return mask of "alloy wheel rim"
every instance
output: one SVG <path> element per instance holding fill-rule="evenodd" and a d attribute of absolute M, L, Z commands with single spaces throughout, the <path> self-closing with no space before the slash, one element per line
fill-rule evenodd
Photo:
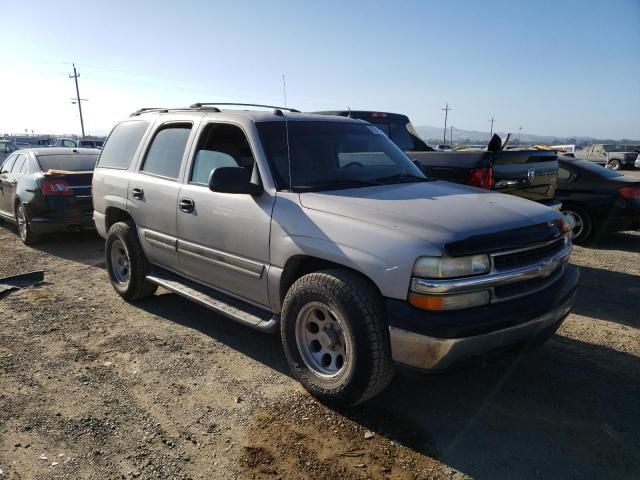
<path fill-rule="evenodd" d="M 27 236 L 27 225 L 25 212 L 23 206 L 19 204 L 17 212 L 17 221 L 19 234 L 22 240 L 26 240 Z"/>
<path fill-rule="evenodd" d="M 344 322 L 339 315 L 325 304 L 318 302 L 312 302 L 305 305 L 298 314 L 296 322 L 296 340 L 299 351 L 306 366 L 318 376 L 326 378 L 335 378 L 344 372 L 349 362 L 352 349 L 350 338 L 347 334 Z"/>
<path fill-rule="evenodd" d="M 121 240 L 115 240 L 112 244 L 110 253 L 111 257 L 111 270 L 116 281 L 121 284 L 128 284 L 130 277 L 130 261 L 127 248 Z"/>
<path fill-rule="evenodd" d="M 579 238 L 582 234 L 584 230 L 584 221 L 582 217 L 577 213 L 573 211 L 569 210 L 564 210 L 563 213 L 569 215 L 574 219 L 575 225 L 573 231 L 573 238 Z"/>

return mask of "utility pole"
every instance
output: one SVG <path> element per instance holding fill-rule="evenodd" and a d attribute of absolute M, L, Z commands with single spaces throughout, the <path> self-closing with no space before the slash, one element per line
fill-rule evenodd
<path fill-rule="evenodd" d="M 451 126 L 450 129 L 450 145 L 453 150 L 453 126 Z"/>
<path fill-rule="evenodd" d="M 448 111 L 452 109 L 448 106 L 448 102 L 447 101 L 446 106 L 441 110 L 445 111 L 444 134 L 443 132 L 443 143 L 446 144 L 446 135 L 447 125 Z"/>
<path fill-rule="evenodd" d="M 518 142 L 518 147 L 520 144 L 520 140 L 522 128 L 522 126 L 519 127 Z"/>
<path fill-rule="evenodd" d="M 78 77 L 81 75 L 76 72 L 75 64 L 73 64 L 73 71 L 74 71 L 73 75 L 69 74 L 69 78 L 73 78 L 75 81 L 75 85 L 77 97 L 77 102 L 79 111 L 81 126 L 82 138 L 86 137 L 85 136 L 83 117 L 81 105 L 81 100 L 79 92 Z"/>
<path fill-rule="evenodd" d="M 492 117 L 490 120 L 491 124 L 491 130 L 490 137 L 493 137 L 493 130 L 494 122 L 495 120 L 493 116 Z"/>

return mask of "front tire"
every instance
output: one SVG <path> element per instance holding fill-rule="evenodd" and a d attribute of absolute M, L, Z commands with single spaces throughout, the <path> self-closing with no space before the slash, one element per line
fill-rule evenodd
<path fill-rule="evenodd" d="M 576 205 L 568 204 L 565 209 L 563 206 L 562 213 L 572 216 L 575 222 L 575 226 L 573 232 L 573 243 L 578 244 L 587 244 L 592 238 L 594 231 L 593 219 L 587 210 Z"/>
<path fill-rule="evenodd" d="M 146 275 L 149 271 L 150 267 L 138 239 L 135 225 L 124 222 L 117 222 L 110 227 L 106 238 L 105 252 L 107 269 L 112 286 L 121 297 L 128 301 L 140 300 L 152 296 L 157 289 L 157 285 L 151 283 L 146 280 Z"/>
<path fill-rule="evenodd" d="M 385 319 L 383 303 L 379 293 L 367 280 L 356 274 L 343 270 L 326 270 L 306 275 L 297 280 L 288 291 L 283 304 L 281 330 L 283 346 L 287 360 L 295 378 L 312 394 L 324 402 L 338 406 L 352 406 L 373 397 L 387 387 L 393 376 L 393 367 L 388 329 Z"/>

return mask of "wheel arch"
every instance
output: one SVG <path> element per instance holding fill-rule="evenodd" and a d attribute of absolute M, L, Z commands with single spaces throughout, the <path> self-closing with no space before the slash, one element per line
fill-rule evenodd
<path fill-rule="evenodd" d="M 376 284 L 371 278 L 359 271 L 349 266 L 319 257 L 308 255 L 295 255 L 287 260 L 280 276 L 278 287 L 279 292 L 278 301 L 278 307 L 281 309 L 286 295 L 291 286 L 300 278 L 307 274 L 323 270 L 332 269 L 342 269 L 353 273 L 364 279 L 368 283 L 373 286 L 378 294 L 382 296 L 380 290 Z"/>
<path fill-rule="evenodd" d="M 124 221 L 125 222 L 129 221 L 133 221 L 133 219 L 129 213 L 125 210 L 119 207 L 113 206 L 109 206 L 105 211 L 105 222 L 106 232 L 114 224 L 118 222 Z"/>

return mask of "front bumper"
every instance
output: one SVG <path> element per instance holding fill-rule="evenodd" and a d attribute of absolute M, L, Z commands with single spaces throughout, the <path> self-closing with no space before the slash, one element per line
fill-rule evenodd
<path fill-rule="evenodd" d="M 504 349 L 526 341 L 539 339 L 538 337 L 548 335 L 557 329 L 569 313 L 575 301 L 575 296 L 563 305 L 542 316 L 519 325 L 481 335 L 455 339 L 441 339 L 418 334 L 397 328 L 390 327 L 391 344 L 394 361 L 406 366 L 431 371 L 445 370 L 455 366 L 467 360 Z"/>
<path fill-rule="evenodd" d="M 569 313 L 574 304 L 579 275 L 576 267 L 569 265 L 563 277 L 544 291 L 517 300 L 460 311 L 434 314 L 413 308 L 389 311 L 390 303 L 386 302 L 390 321 L 390 335 L 393 360 L 402 365 L 428 371 L 447 370 L 472 359 L 504 350 L 525 342 L 544 339 L 555 331 Z M 404 312 L 408 317 L 399 318 L 399 312 Z"/>

